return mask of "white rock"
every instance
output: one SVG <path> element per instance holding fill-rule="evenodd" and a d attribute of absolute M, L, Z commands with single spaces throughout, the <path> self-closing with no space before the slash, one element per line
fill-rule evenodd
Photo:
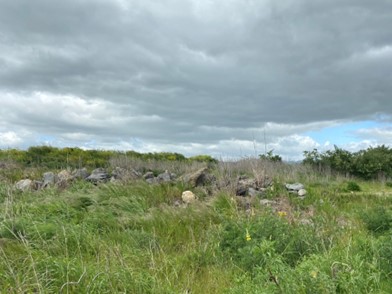
<path fill-rule="evenodd" d="M 300 189 L 298 192 L 298 196 L 303 197 L 301 196 L 305 196 L 307 193 L 308 192 L 304 189 Z"/>
<path fill-rule="evenodd" d="M 182 194 L 182 199 L 184 203 L 189 204 L 195 201 L 196 199 L 196 197 L 194 193 L 190 191 L 184 191 Z"/>
<path fill-rule="evenodd" d="M 18 181 L 15 185 L 16 189 L 17 189 L 21 191 L 26 191 L 32 189 L 33 184 L 32 180 L 28 179 L 26 179 Z"/>

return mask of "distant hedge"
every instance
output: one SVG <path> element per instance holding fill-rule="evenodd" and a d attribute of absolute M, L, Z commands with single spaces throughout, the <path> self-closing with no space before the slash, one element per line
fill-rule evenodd
<path fill-rule="evenodd" d="M 343 149 L 334 146 L 334 150 L 329 150 L 325 152 L 321 153 L 316 149 L 304 152 L 304 158 L 303 163 L 306 164 L 311 165 L 320 169 L 329 168 L 334 171 L 359 177 L 366 179 L 387 178 L 392 178 L 392 149 L 384 145 L 374 147 L 370 147 L 366 150 L 362 150 L 353 153 Z"/>
<path fill-rule="evenodd" d="M 5 161 L 10 160 L 22 164 L 23 166 L 44 167 L 54 169 L 58 169 L 68 167 L 74 168 L 83 167 L 88 167 L 92 168 L 97 167 L 104 167 L 109 165 L 110 158 L 121 155 L 125 155 L 130 158 L 138 158 L 144 160 L 180 161 L 189 162 L 195 161 L 210 162 L 217 162 L 217 160 L 207 155 L 203 155 L 187 158 L 183 155 L 178 153 L 165 152 L 155 153 L 139 153 L 135 151 L 129 151 L 123 152 L 119 151 L 97 150 L 85 150 L 75 147 L 58 148 L 49 146 L 34 146 L 24 150 L 14 149 L 0 150 L 0 160 Z"/>

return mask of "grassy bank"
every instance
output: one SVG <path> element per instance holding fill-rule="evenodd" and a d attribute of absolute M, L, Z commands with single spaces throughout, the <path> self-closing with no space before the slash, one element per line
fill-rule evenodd
<path fill-rule="evenodd" d="M 272 206 L 262 205 L 258 198 L 252 200 L 250 209 L 246 209 L 238 202 L 230 185 L 212 192 L 206 187 L 191 189 L 200 199 L 192 205 L 174 205 L 183 191 L 192 188 L 181 182 L 150 185 L 141 180 L 125 183 L 109 183 L 96 186 L 82 181 L 73 182 L 67 189 L 50 188 L 33 192 L 19 192 L 14 190 L 10 181 L 1 181 L 0 188 L 0 287 L 2 293 L 392 293 L 392 195 L 392 188 L 387 183 L 361 181 L 326 175 L 319 175 L 304 167 L 253 160 L 245 160 L 235 163 L 220 163 L 211 169 L 218 182 L 232 182 L 240 175 L 272 178 L 274 182 L 263 197 L 274 202 Z M 304 200 L 284 190 L 284 183 L 300 181 L 304 184 L 308 192 Z M 191 166 L 184 167 L 177 172 L 191 170 Z"/>

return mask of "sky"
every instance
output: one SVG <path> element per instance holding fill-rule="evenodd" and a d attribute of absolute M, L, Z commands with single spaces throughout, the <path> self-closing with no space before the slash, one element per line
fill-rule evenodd
<path fill-rule="evenodd" d="M 219 158 L 239 158 L 258 155 L 270 150 L 288 160 L 300 160 L 305 150 L 328 150 L 337 146 L 353 152 L 382 144 L 392 147 L 392 0 L 344 0 L 118 0 L 0 0 L 0 149 L 16 148 L 25 149 L 31 146 L 44 145 L 90 149 L 133 150 L 140 152 L 177 152 L 188 156 L 206 154 Z"/>

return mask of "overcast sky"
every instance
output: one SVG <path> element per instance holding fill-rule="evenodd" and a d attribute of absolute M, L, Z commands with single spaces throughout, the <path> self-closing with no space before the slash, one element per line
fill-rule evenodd
<path fill-rule="evenodd" d="M 69 146 L 149 152 L 170 151 L 187 155 L 208 154 L 218 157 L 249 156 L 273 149 L 285 159 L 300 159 L 304 150 L 332 148 L 334 144 L 352 151 L 380 144 L 392 145 L 392 0 L 158 0 L 0 0 L 0 148 L 26 148 L 33 145 Z"/>

